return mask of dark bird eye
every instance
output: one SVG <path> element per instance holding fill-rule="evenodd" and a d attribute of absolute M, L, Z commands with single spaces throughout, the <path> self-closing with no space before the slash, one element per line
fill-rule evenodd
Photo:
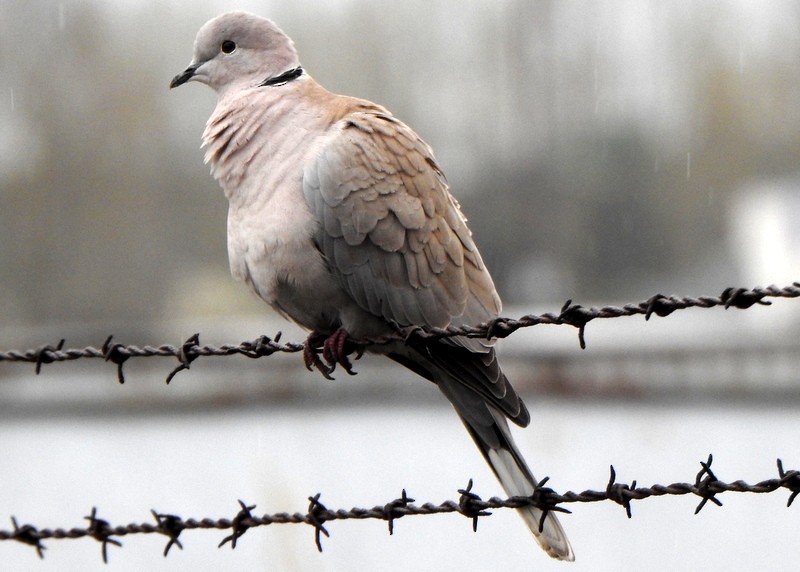
<path fill-rule="evenodd" d="M 222 42 L 221 47 L 221 51 L 226 54 L 230 54 L 231 53 L 236 49 L 236 43 L 230 40 L 226 40 Z"/>

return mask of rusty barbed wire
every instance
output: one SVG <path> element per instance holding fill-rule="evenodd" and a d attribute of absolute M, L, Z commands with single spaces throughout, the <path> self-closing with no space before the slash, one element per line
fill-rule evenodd
<path fill-rule="evenodd" d="M 635 481 L 629 484 L 617 481 L 617 474 L 612 464 L 608 482 L 603 490 L 587 490 L 577 493 L 571 491 L 561 494 L 546 486 L 548 478 L 542 480 L 534 494 L 528 497 L 519 496 L 502 499 L 494 496 L 485 501 L 474 490 L 472 478 L 466 488 L 458 489 L 459 501 L 448 500 L 439 504 L 427 503 L 417 506 L 404 489 L 400 498 L 372 508 L 330 509 L 320 502 L 321 493 L 308 497 L 309 505 L 306 513 L 278 513 L 259 516 L 253 514 L 256 505 L 239 500 L 239 509 L 233 518 L 183 518 L 177 515 L 150 511 L 155 521 L 115 526 L 100 518 L 96 506 L 86 518 L 90 524 L 82 528 L 42 528 L 29 523 L 19 525 L 16 517 L 12 516 L 13 530 L 0 530 L 0 541 L 16 541 L 33 547 L 40 558 L 44 558 L 45 540 L 68 540 L 89 537 L 100 543 L 103 561 L 108 562 L 108 545 L 122 547 L 121 537 L 136 534 L 160 534 L 168 538 L 163 554 L 167 557 L 172 546 L 184 549 L 179 538 L 184 531 L 202 529 L 230 531 L 218 544 L 219 549 L 229 543 L 234 550 L 238 542 L 250 529 L 275 524 L 304 524 L 313 528 L 316 547 L 322 552 L 321 536 L 331 537 L 325 524 L 340 520 L 382 520 L 388 522 L 388 534 L 393 534 L 396 521 L 401 517 L 456 513 L 468 518 L 476 532 L 479 519 L 491 516 L 493 510 L 535 506 L 546 512 L 572 513 L 562 505 L 608 501 L 619 505 L 632 517 L 632 502 L 656 496 L 694 495 L 701 499 L 693 514 L 699 513 L 709 502 L 722 507 L 719 495 L 730 492 L 766 494 L 784 489 L 790 492 L 786 507 L 791 505 L 800 492 L 800 470 L 784 470 L 781 459 L 777 460 L 778 477 L 764 480 L 752 485 L 740 480 L 725 482 L 719 479 L 711 469 L 713 458 L 710 454 L 692 483 L 682 482 L 638 488 Z"/>
<path fill-rule="evenodd" d="M 394 340 L 421 341 L 461 336 L 473 338 L 505 338 L 519 329 L 540 325 L 568 325 L 577 328 L 580 347 L 585 350 L 585 327 L 593 319 L 606 319 L 643 314 L 647 321 L 653 316 L 665 317 L 676 311 L 691 308 L 710 308 L 717 307 L 746 309 L 756 305 L 770 305 L 768 298 L 800 298 L 800 281 L 784 287 L 727 288 L 718 296 L 680 297 L 657 294 L 644 301 L 621 306 L 585 307 L 568 300 L 558 313 L 529 314 L 517 319 L 500 317 L 488 322 L 472 326 L 451 326 L 444 328 L 428 328 L 418 327 L 381 339 L 353 341 L 360 350 L 371 345 L 387 343 Z M 116 365 L 119 383 L 124 383 L 123 365 L 129 358 L 152 357 L 175 357 L 181 363 L 166 376 L 168 384 L 178 372 L 189 368 L 197 358 L 241 355 L 255 359 L 279 353 L 295 353 L 304 351 L 305 343 L 280 343 L 281 332 L 273 337 L 262 336 L 254 340 L 220 346 L 200 345 L 199 334 L 191 336 L 179 346 L 166 344 L 155 347 L 148 345 L 142 347 L 112 342 L 114 336 L 108 336 L 100 349 L 92 346 L 74 349 L 64 349 L 65 339 L 54 345 L 45 345 L 24 351 L 12 350 L 0 352 L 0 362 L 32 362 L 38 375 L 43 365 L 86 358 L 101 358 Z"/>

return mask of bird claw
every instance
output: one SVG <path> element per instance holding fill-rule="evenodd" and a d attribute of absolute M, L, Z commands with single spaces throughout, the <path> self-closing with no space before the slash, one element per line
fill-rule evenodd
<path fill-rule="evenodd" d="M 354 344 L 351 340 L 349 333 L 343 328 L 340 328 L 323 342 L 322 355 L 327 364 L 331 366 L 332 371 L 338 363 L 349 375 L 356 375 L 352 368 L 352 364 L 348 358 L 349 354 L 356 352 L 356 359 L 359 359 L 363 353 L 363 348 Z"/>
<path fill-rule="evenodd" d="M 327 380 L 335 379 L 330 375 L 334 368 L 328 365 L 320 359 L 321 348 L 323 348 L 326 340 L 326 336 L 315 331 L 310 334 L 307 339 L 303 351 L 303 357 L 306 368 L 310 371 L 318 370 Z"/>
<path fill-rule="evenodd" d="M 363 355 L 363 347 L 354 345 L 348 332 L 344 328 L 340 328 L 328 336 L 318 332 L 313 332 L 308 336 L 303 353 L 305 365 L 309 371 L 318 370 L 326 379 L 333 380 L 332 373 L 338 364 L 350 375 L 356 375 L 348 355 L 355 353 L 357 360 Z"/>

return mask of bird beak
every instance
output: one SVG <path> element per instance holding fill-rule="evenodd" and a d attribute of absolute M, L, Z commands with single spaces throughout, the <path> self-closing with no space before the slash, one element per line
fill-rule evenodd
<path fill-rule="evenodd" d="M 192 80 L 201 64 L 200 63 L 196 63 L 191 65 L 185 70 L 181 73 L 175 76 L 170 83 L 169 87 L 174 88 L 179 86 Z"/>

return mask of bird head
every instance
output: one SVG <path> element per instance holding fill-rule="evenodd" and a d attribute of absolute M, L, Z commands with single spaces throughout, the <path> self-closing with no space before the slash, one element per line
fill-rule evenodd
<path fill-rule="evenodd" d="M 188 67 L 171 80 L 170 89 L 191 81 L 196 81 L 206 84 L 220 94 L 234 86 L 249 87 L 258 85 L 291 69 L 299 68 L 299 61 L 292 40 L 268 19 L 244 12 L 230 12 L 210 20 L 199 30 L 195 40 L 193 59 Z"/>

